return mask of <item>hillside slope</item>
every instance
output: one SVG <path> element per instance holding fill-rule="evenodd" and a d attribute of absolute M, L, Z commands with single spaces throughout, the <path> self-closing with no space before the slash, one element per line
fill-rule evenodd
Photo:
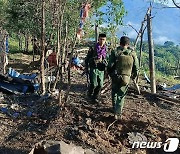
<path fill-rule="evenodd" d="M 142 95 L 138 95 L 136 91 L 129 89 L 128 95 L 127 95 L 122 118 L 120 121 L 115 121 L 112 111 L 111 102 L 110 89 L 107 89 L 102 95 L 102 99 L 100 105 L 95 104 L 87 99 L 86 92 L 87 89 L 86 84 L 86 78 L 81 76 L 81 71 L 72 69 L 72 82 L 68 103 L 58 104 L 58 100 L 54 97 L 40 102 L 38 100 L 39 96 L 33 95 L 13 96 L 3 95 L 4 100 L 1 100 L 2 104 L 7 104 L 9 107 L 13 104 L 18 104 L 19 108 L 20 116 L 16 118 L 13 118 L 1 112 L 0 113 L 1 122 L 0 129 L 0 154 L 23 154 L 28 153 L 34 144 L 42 140 L 62 140 L 68 143 L 73 143 L 93 150 L 97 153 L 106 154 L 114 153 L 121 154 L 137 152 L 138 154 L 142 153 L 153 154 L 164 154 L 163 149 L 155 149 L 133 150 L 131 147 L 130 141 L 128 138 L 128 133 L 138 132 L 146 137 L 149 142 L 161 141 L 164 143 L 167 138 L 172 137 L 180 137 L 179 129 L 180 123 L 180 119 L 179 115 L 180 111 L 180 104 L 178 103 L 161 99 L 147 93 L 143 93 Z M 29 110 L 33 112 L 32 116 L 28 117 L 23 113 Z M 141 78 L 142 89 L 147 86 Z M 178 154 L 180 150 L 179 148 L 174 154 Z M 63 90 L 65 93 L 66 87 L 66 83 Z M 20 66 L 19 70 L 24 68 Z M 20 63 L 24 63 L 23 59 Z M 19 68 L 17 64 L 15 68 Z M 106 84 L 110 81 L 106 80 Z"/>

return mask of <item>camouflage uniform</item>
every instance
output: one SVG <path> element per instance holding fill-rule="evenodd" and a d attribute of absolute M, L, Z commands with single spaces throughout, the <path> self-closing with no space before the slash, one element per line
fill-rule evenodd
<path fill-rule="evenodd" d="M 91 46 L 86 57 L 85 61 L 86 69 L 90 71 L 88 71 L 89 73 L 90 83 L 88 92 L 88 96 L 92 97 L 94 99 L 98 99 L 98 97 L 103 86 L 104 78 L 104 72 L 106 65 L 107 67 L 107 62 L 106 58 L 104 59 L 105 58 L 98 59 L 97 52 L 95 48 L 95 46 Z M 107 49 L 106 47 L 106 51 L 107 53 Z M 107 55 L 106 56 L 107 58 Z"/>
<path fill-rule="evenodd" d="M 134 78 L 138 75 L 137 74 L 139 68 L 138 61 L 136 54 L 133 50 L 129 49 L 124 49 L 124 48 L 120 46 L 116 50 L 111 52 L 111 54 L 109 58 L 108 67 L 108 72 L 111 77 L 112 81 L 112 104 L 116 115 L 121 115 L 124 103 L 124 99 L 128 88 L 128 85 L 130 81 L 130 77 Z M 125 55 L 129 55 L 127 56 L 131 58 L 125 59 L 119 59 L 121 64 L 121 66 L 118 66 L 117 62 L 119 53 L 123 53 Z M 121 70 L 120 71 L 120 73 L 117 73 L 117 69 Z M 129 56 L 130 55 L 132 56 Z"/>

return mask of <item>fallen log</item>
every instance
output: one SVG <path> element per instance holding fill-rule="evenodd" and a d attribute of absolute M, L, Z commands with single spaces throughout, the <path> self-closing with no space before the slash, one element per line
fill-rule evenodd
<path fill-rule="evenodd" d="M 164 100 L 176 103 L 180 103 L 180 100 L 178 99 L 170 98 L 170 97 L 158 94 L 154 94 L 143 90 L 141 90 L 141 94 L 147 94 L 155 97 L 159 99 L 164 99 Z M 129 87 L 129 89 L 136 90 L 135 88 L 131 87 Z"/>

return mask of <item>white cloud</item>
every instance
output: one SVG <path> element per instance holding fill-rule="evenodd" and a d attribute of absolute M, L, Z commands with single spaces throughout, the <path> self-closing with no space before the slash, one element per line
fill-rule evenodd
<path fill-rule="evenodd" d="M 175 6 L 173 2 L 171 1 L 173 0 L 165 0 L 167 1 L 163 4 L 169 6 L 170 7 L 174 7 Z"/>
<path fill-rule="evenodd" d="M 136 38 L 137 36 L 137 32 L 135 31 L 139 31 L 140 27 L 140 24 L 135 23 L 130 21 L 128 21 L 122 29 L 122 27 L 120 28 L 121 30 L 122 31 L 127 34 L 128 37 L 132 38 Z M 130 25 L 132 26 L 129 26 Z"/>
<path fill-rule="evenodd" d="M 159 36 L 156 38 L 154 38 L 154 43 L 157 44 L 165 44 L 163 43 L 169 40 L 169 38 L 165 36 Z"/>
<path fill-rule="evenodd" d="M 170 7 L 174 7 L 175 6 L 173 2 L 171 1 L 173 0 L 145 0 L 147 1 L 156 2 L 157 3 L 161 3 Z M 180 0 L 176 0 L 178 1 Z"/>
<path fill-rule="evenodd" d="M 99 25 L 99 27 L 105 28 L 109 25 L 106 23 L 102 23 L 104 24 Z"/>
<path fill-rule="evenodd" d="M 137 36 L 137 32 L 132 28 L 135 28 L 138 32 L 140 27 L 140 26 L 141 25 L 130 21 L 127 21 L 124 26 L 120 26 L 118 27 L 117 36 L 120 37 L 123 35 L 127 35 L 128 37 L 133 38 L 135 39 Z M 128 26 L 130 25 L 133 27 Z"/>
<path fill-rule="evenodd" d="M 171 1 L 173 0 L 168 0 L 167 6 L 174 7 L 175 6 L 173 2 Z"/>
<path fill-rule="evenodd" d="M 132 38 L 136 38 L 137 37 L 137 33 L 133 30 L 127 32 L 128 37 Z"/>
<path fill-rule="evenodd" d="M 140 28 L 140 24 L 134 23 L 130 21 L 129 20 L 126 24 L 126 27 L 127 25 L 130 29 L 130 26 L 128 25 L 130 25 L 134 28 L 138 30 Z"/>

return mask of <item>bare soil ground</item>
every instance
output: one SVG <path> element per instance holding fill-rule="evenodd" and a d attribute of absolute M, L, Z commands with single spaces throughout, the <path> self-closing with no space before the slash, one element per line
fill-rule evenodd
<path fill-rule="evenodd" d="M 148 141 L 153 141 L 151 142 L 159 141 L 163 142 L 170 137 L 180 138 L 180 103 L 172 102 L 165 100 L 161 100 L 149 94 L 138 95 L 136 91 L 130 89 L 127 95 L 122 117 L 120 121 L 115 121 L 111 106 L 111 97 L 110 90 L 102 94 L 100 105 L 92 103 L 86 96 L 86 78 L 81 76 L 81 72 L 75 70 L 73 71 L 72 78 L 72 84 L 69 96 L 69 101 L 65 104 L 58 104 L 58 100 L 54 97 L 44 100 L 41 99 L 39 95 L 34 94 L 28 95 L 20 95 L 22 96 L 14 95 L 9 96 L 2 94 L 3 97 L 0 102 L 1 107 L 5 105 L 9 109 L 7 114 L 0 111 L 0 154 L 26 154 L 30 152 L 34 144 L 42 140 L 62 140 L 68 143 L 73 143 L 93 150 L 97 153 L 108 154 L 118 154 L 135 153 L 139 154 L 143 153 L 152 154 L 158 154 L 165 153 L 162 148 L 160 149 L 153 149 L 135 150 L 131 148 L 127 133 L 134 132 L 138 132 L 146 136 Z M 23 70 L 28 67 L 31 59 L 25 55 L 19 55 L 23 57 L 14 60 L 10 60 L 10 66 L 18 70 Z M 15 118 L 12 114 L 18 111 L 19 115 Z M 18 108 L 12 108 L 13 104 L 18 104 Z M 31 111 L 33 115 L 27 116 L 28 111 Z M 180 153 L 180 149 L 173 153 L 177 154 Z M 66 90 L 66 85 L 63 89 Z"/>

